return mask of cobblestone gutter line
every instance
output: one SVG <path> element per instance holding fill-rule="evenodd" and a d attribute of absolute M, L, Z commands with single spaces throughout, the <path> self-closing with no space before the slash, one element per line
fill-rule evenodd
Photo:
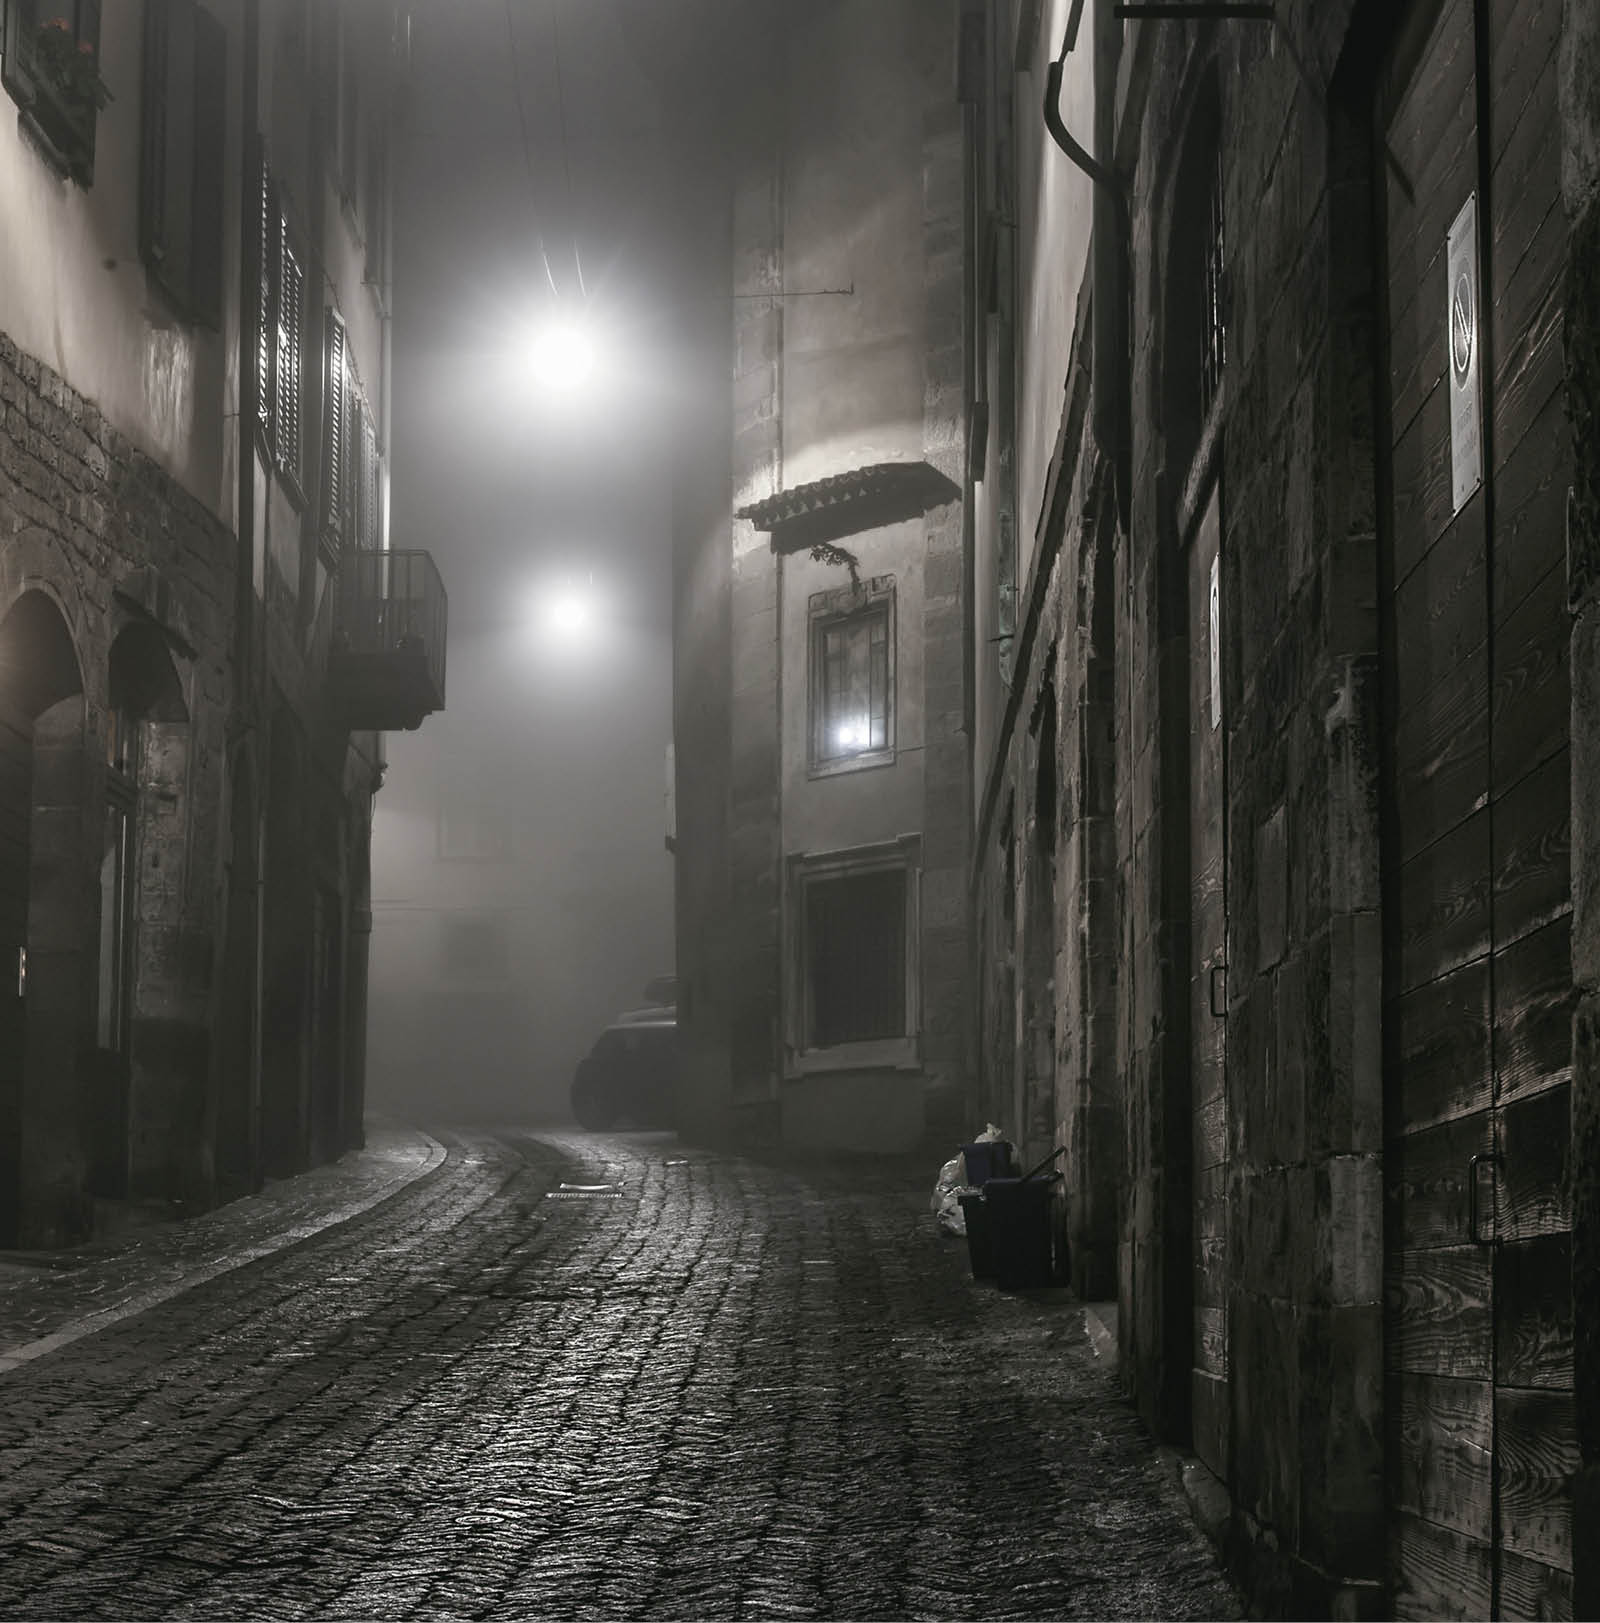
<path fill-rule="evenodd" d="M 20 1366 L 230 1272 L 361 1215 L 439 1168 L 447 1154 L 445 1147 L 424 1131 L 379 1126 L 369 1129 L 367 1148 L 188 1221 L 167 1223 L 54 1259 L 48 1271 L 0 1288 L 0 1378 Z"/>

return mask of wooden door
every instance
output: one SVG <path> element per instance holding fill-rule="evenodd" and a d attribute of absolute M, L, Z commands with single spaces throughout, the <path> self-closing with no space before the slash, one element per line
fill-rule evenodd
<path fill-rule="evenodd" d="M 1225 1081 L 1226 1039 L 1226 911 L 1224 729 L 1222 710 L 1221 534 L 1219 488 L 1214 485 L 1188 553 L 1190 813 L 1190 998 L 1194 1205 L 1194 1310 L 1191 1397 L 1194 1446 L 1198 1455 L 1224 1482 L 1230 1478 L 1228 1291 L 1227 1124 Z"/>
<path fill-rule="evenodd" d="M 15 1244 L 18 1218 L 24 1037 L 23 969 L 27 934 L 32 788 L 32 728 L 27 718 L 0 702 L 0 1244 Z"/>
<path fill-rule="evenodd" d="M 1570 1071 L 1569 733 L 1563 533 L 1557 491 L 1564 488 L 1558 267 L 1563 260 L 1554 69 L 1561 0 L 1431 0 L 1413 7 L 1393 50 L 1377 101 L 1377 178 L 1385 221 L 1387 468 L 1381 592 L 1386 666 L 1384 820 L 1386 1185 L 1386 1345 L 1391 1577 L 1397 1617 L 1571 1616 L 1570 1517 L 1565 1481 L 1574 1465 L 1569 1216 L 1563 1191 Z M 1481 468 L 1474 488 L 1463 417 L 1452 440 L 1452 366 L 1476 369 Z M 1476 270 L 1476 310 L 1458 296 L 1463 253 Z M 1463 207 L 1476 200 L 1476 250 L 1465 236 Z"/>

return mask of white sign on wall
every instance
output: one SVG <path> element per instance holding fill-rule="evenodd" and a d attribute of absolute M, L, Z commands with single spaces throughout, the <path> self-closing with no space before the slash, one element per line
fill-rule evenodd
<path fill-rule="evenodd" d="M 1477 201 L 1475 192 L 1469 196 L 1450 227 L 1447 242 L 1448 291 L 1447 312 L 1447 362 L 1449 374 L 1452 501 L 1457 513 L 1482 481 L 1482 455 L 1479 378 L 1480 332 L 1478 264 Z"/>

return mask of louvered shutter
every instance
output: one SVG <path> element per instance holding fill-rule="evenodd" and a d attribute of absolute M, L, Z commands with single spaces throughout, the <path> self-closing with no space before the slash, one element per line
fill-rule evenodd
<path fill-rule="evenodd" d="M 142 88 L 140 240 L 142 256 L 157 276 L 163 279 L 168 253 L 166 220 L 168 64 L 169 0 L 146 0 Z"/>
<path fill-rule="evenodd" d="M 190 306 L 197 319 L 213 327 L 221 326 L 225 219 L 224 186 L 227 128 L 227 32 L 222 22 L 202 7 L 194 7 L 194 71 L 192 243 L 190 277 Z"/>
<path fill-rule="evenodd" d="M 263 146 L 259 169 L 260 223 L 258 242 L 259 267 L 257 349 L 257 423 L 270 448 L 272 442 L 274 406 L 274 367 L 276 314 L 273 294 L 276 282 L 280 222 L 276 206 L 274 189 Z"/>
<path fill-rule="evenodd" d="M 194 0 L 147 0 L 144 38 L 140 230 L 141 252 L 151 275 L 183 313 L 213 325 L 220 325 L 223 219 L 223 168 L 226 138 L 226 29 Z"/>
<path fill-rule="evenodd" d="M 374 419 L 369 411 L 365 416 L 363 454 L 364 492 L 366 516 L 365 534 L 362 544 L 370 549 L 378 546 L 381 535 L 381 516 L 380 509 L 381 491 L 380 468 Z"/>
<path fill-rule="evenodd" d="M 354 487 L 353 496 L 353 540 L 356 547 L 365 548 L 370 546 L 369 536 L 371 513 L 368 472 L 368 449 L 371 442 L 368 430 L 368 410 L 364 398 L 357 396 L 352 420 L 352 470 Z"/>
<path fill-rule="evenodd" d="M 330 308 L 327 312 L 325 390 L 323 416 L 323 443 L 324 493 L 323 532 L 326 541 L 336 548 L 342 540 L 342 519 L 346 498 L 347 427 L 346 332 L 344 323 L 336 311 Z"/>
<path fill-rule="evenodd" d="M 278 277 L 275 441 L 279 465 L 297 481 L 301 476 L 302 384 L 304 273 L 284 227 L 280 222 L 280 268 Z"/>

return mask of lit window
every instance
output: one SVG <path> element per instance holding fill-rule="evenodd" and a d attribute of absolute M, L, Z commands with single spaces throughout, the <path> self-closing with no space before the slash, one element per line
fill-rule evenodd
<path fill-rule="evenodd" d="M 811 632 L 812 767 L 828 771 L 860 762 L 886 760 L 893 748 L 893 580 L 886 577 L 812 597 L 810 608 Z"/>

